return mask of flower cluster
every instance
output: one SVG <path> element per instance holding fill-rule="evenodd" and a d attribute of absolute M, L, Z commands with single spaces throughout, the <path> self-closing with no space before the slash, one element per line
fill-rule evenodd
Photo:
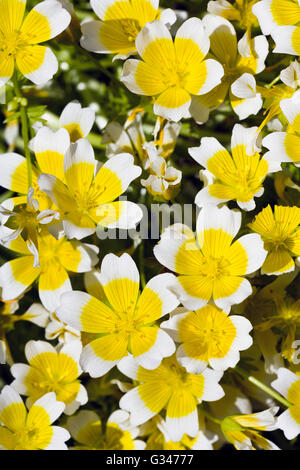
<path fill-rule="evenodd" d="M 174 10 L 175 2 L 154 0 L 87 0 L 84 12 L 67 0 L 28 1 L 24 0 L 0 0 L 0 87 L 5 87 L 7 101 L 3 106 L 4 125 L 0 132 L 0 243 L 0 367 L 7 371 L 0 380 L 0 450 L 211 450 L 233 445 L 236 450 L 299 448 L 300 422 L 300 335 L 299 272 L 300 260 L 300 65 L 296 57 L 300 55 L 299 4 L 294 0 L 210 0 L 206 9 L 186 3 L 186 11 Z M 162 228 L 153 215 L 158 206 L 167 222 Z M 148 235 L 158 223 L 160 239 Z M 45 43 L 54 38 L 52 51 Z"/>

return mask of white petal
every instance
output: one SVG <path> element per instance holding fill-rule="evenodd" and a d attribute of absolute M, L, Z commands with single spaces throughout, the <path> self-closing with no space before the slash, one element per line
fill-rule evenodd
<path fill-rule="evenodd" d="M 220 208 L 215 207 L 203 208 L 200 212 L 197 221 L 197 233 L 200 233 L 206 230 L 213 229 L 220 229 L 225 232 L 229 234 L 234 238 L 237 234 L 240 228 L 241 224 L 241 212 L 228 209 L 225 205 L 224 207 Z"/>
<path fill-rule="evenodd" d="M 276 163 L 280 164 L 283 162 L 291 162 L 290 156 L 288 156 L 285 145 L 285 140 L 288 134 L 285 132 L 273 132 L 265 137 L 262 142 L 263 146 L 269 149 L 270 151 L 265 153 L 263 158 L 270 164 Z M 300 144 L 300 138 L 299 141 Z"/>
<path fill-rule="evenodd" d="M 204 208 L 209 205 L 214 206 L 218 206 L 218 205 L 228 201 L 228 199 L 223 198 L 223 199 L 215 197 L 210 194 L 210 190 L 209 186 L 207 186 L 200 190 L 197 194 L 195 198 L 195 203 L 198 207 L 203 208 Z"/>
<path fill-rule="evenodd" d="M 28 74 L 25 74 L 25 77 L 32 81 L 35 85 L 43 85 L 51 79 L 56 73 L 58 69 L 58 62 L 55 55 L 50 48 L 46 47 L 46 50 L 43 62 L 39 68 Z"/>
<path fill-rule="evenodd" d="M 66 447 L 65 441 L 69 440 L 71 436 L 67 430 L 61 427 L 56 426 L 52 426 L 53 434 L 51 441 L 45 449 L 46 450 L 68 450 L 67 445 Z"/>
<path fill-rule="evenodd" d="M 223 377 L 223 372 L 218 371 L 214 371 L 208 368 L 201 373 L 204 377 L 204 389 L 203 394 L 201 398 L 202 401 L 215 401 L 221 399 L 225 394 L 223 388 L 218 384 L 219 380 Z"/>
<path fill-rule="evenodd" d="M 177 297 L 168 289 L 173 287 L 176 280 L 174 275 L 169 273 L 164 273 L 154 277 L 146 284 L 146 288 L 151 290 L 157 294 L 162 302 L 162 316 L 174 310 L 179 304 Z"/>
<path fill-rule="evenodd" d="M 156 340 L 153 346 L 146 352 L 141 355 L 134 357 L 138 364 L 146 369 L 153 370 L 157 368 L 160 364 L 163 358 L 171 356 L 175 352 L 176 348 L 174 342 L 167 333 L 160 329 L 158 331 Z"/>
<path fill-rule="evenodd" d="M 192 437 L 196 437 L 199 431 L 199 427 L 198 414 L 196 407 L 193 412 L 186 416 L 175 418 L 171 418 L 166 415 L 166 430 L 170 438 L 174 442 L 179 442 L 182 438 L 184 434 L 186 434 Z"/>
<path fill-rule="evenodd" d="M 297 27 L 295 26 L 277 26 L 272 32 L 272 36 L 276 44 L 276 46 L 273 50 L 274 53 L 281 53 L 294 55 L 298 55 L 298 52 L 294 49 L 293 43 L 292 36 Z"/>
<path fill-rule="evenodd" d="M 213 59 L 208 59 L 204 61 L 205 65 L 206 65 L 207 77 L 205 82 L 198 93 L 198 95 L 202 95 L 208 93 L 218 85 L 221 83 L 221 80 L 224 75 L 224 70 L 221 64 L 217 61 Z"/>
<path fill-rule="evenodd" d="M 264 244 L 259 234 L 249 234 L 243 236 L 238 239 L 238 243 L 240 243 L 246 251 L 247 257 L 247 268 L 245 274 L 249 274 L 254 272 L 261 267 L 264 262 L 268 252 L 264 248 Z"/>
<path fill-rule="evenodd" d="M 64 218 L 63 222 L 63 226 L 64 232 L 67 238 L 71 240 L 72 239 L 76 238 L 74 239 L 80 240 L 96 232 L 96 227 L 94 228 L 88 228 L 80 227 L 75 225 L 70 221 Z"/>
<path fill-rule="evenodd" d="M 4 409 L 12 404 L 17 403 L 23 403 L 23 402 L 19 394 L 13 387 L 6 385 L 5 385 L 1 391 L 0 398 L 0 415 Z"/>
<path fill-rule="evenodd" d="M 176 355 L 178 361 L 187 371 L 188 372 L 192 374 L 199 374 L 203 372 L 207 366 L 207 362 L 195 359 L 188 356 L 184 348 L 184 345 L 180 345 L 177 350 Z"/>
<path fill-rule="evenodd" d="M 172 40 L 171 34 L 166 26 L 163 22 L 159 21 L 153 21 L 153 22 L 146 24 L 144 28 L 140 32 L 136 38 L 136 47 L 138 52 L 141 57 L 143 57 L 144 52 L 149 44 L 156 40 L 164 39 L 168 39 Z"/>
<path fill-rule="evenodd" d="M 217 152 L 222 151 L 227 151 L 218 141 L 218 140 L 213 137 L 204 137 L 201 139 L 201 143 L 200 147 L 192 147 L 188 149 L 188 154 L 201 165 L 206 168 L 208 160 L 214 156 Z"/>
<path fill-rule="evenodd" d="M 129 353 L 129 355 L 125 357 L 120 360 L 117 366 L 120 371 L 126 376 L 127 376 L 133 380 L 137 380 L 137 375 L 139 367 L 139 365 L 135 359 Z"/>
<path fill-rule="evenodd" d="M 157 413 L 150 410 L 142 400 L 138 392 L 138 387 L 131 390 L 124 395 L 122 397 L 119 404 L 120 408 L 124 409 L 130 413 L 130 420 L 133 426 L 138 426 L 144 423 L 153 417 Z"/>
<path fill-rule="evenodd" d="M 102 21 L 96 21 L 87 21 L 81 24 L 81 28 L 83 36 L 81 38 L 80 43 L 81 47 L 89 51 L 97 53 L 110 53 L 111 51 L 107 49 L 107 47 L 102 44 L 100 40 L 100 31 L 103 25 Z"/>
<path fill-rule="evenodd" d="M 95 354 L 92 347 L 88 343 L 83 349 L 80 361 L 80 364 L 83 370 L 88 373 L 92 378 L 96 378 L 100 377 L 104 375 L 118 363 L 118 361 L 108 361 L 104 360 L 100 357 Z"/>
<path fill-rule="evenodd" d="M 185 21 L 178 29 L 176 34 L 176 38 L 190 39 L 197 44 L 204 57 L 206 56 L 209 50 L 210 44 L 209 38 L 207 33 L 204 28 L 202 22 L 199 18 L 193 17 Z M 202 92 L 205 93 L 207 92 Z"/>
<path fill-rule="evenodd" d="M 293 383 L 294 383 L 300 380 L 300 379 L 296 374 L 285 368 L 279 368 L 277 374 L 278 374 L 278 378 L 271 383 L 271 385 L 274 389 L 280 393 L 286 398 L 287 398 L 288 392 Z"/>
<path fill-rule="evenodd" d="M 12 178 L 14 174 L 18 167 L 22 164 L 25 165 L 26 161 L 24 157 L 16 153 L 5 153 L 0 155 L 0 164 L 1 168 L 0 177 L 0 185 L 7 189 L 11 189 L 12 185 Z"/>
<path fill-rule="evenodd" d="M 25 383 L 25 379 L 30 370 L 30 366 L 26 364 L 17 363 L 12 365 L 11 369 L 11 373 L 14 378 L 15 376 L 15 380 L 10 385 L 19 393 L 24 395 L 28 395 L 28 391 L 27 387 Z"/>
<path fill-rule="evenodd" d="M 100 283 L 104 286 L 110 282 L 116 279 L 129 279 L 139 284 L 139 272 L 134 261 L 131 256 L 125 253 L 119 257 L 111 253 L 104 257 L 101 266 L 101 273 L 99 277 Z"/>
<path fill-rule="evenodd" d="M 125 192 L 132 181 L 141 175 L 142 169 L 138 166 L 134 164 L 134 159 L 132 155 L 125 153 L 111 157 L 103 166 L 103 168 L 107 168 L 116 174 L 120 180 L 122 185 L 122 192 Z"/>
<path fill-rule="evenodd" d="M 44 409 L 47 413 L 49 416 L 50 422 L 52 423 L 58 419 L 59 417 L 63 412 L 65 408 L 65 404 L 62 402 L 56 400 L 56 396 L 54 392 L 51 392 L 46 394 L 42 397 L 35 401 L 31 409 L 35 406 L 44 408 Z"/>
<path fill-rule="evenodd" d="M 63 284 L 58 288 L 54 290 L 44 290 L 40 288 L 39 289 L 39 296 L 42 303 L 45 307 L 45 308 L 51 312 L 54 312 L 59 305 L 61 295 L 66 292 L 70 292 L 72 289 L 71 283 L 69 278 L 67 278 Z"/>
<path fill-rule="evenodd" d="M 85 138 L 91 130 L 95 120 L 95 111 L 90 108 L 82 108 L 80 103 L 74 102 L 70 102 L 64 109 L 60 117 L 59 121 L 60 127 L 63 127 L 72 124 L 77 124 L 79 125 L 83 135 Z"/>
<path fill-rule="evenodd" d="M 239 145 L 244 145 L 246 148 L 246 153 L 249 155 L 253 155 L 260 150 L 258 143 L 259 134 L 258 133 L 258 127 L 247 128 L 239 124 L 236 124 L 233 129 L 231 143 L 231 147 L 232 149 Z"/>
<path fill-rule="evenodd" d="M 300 423 L 297 423 L 292 416 L 290 410 L 288 409 L 282 413 L 277 419 L 277 425 L 279 429 L 283 430 L 284 434 L 287 439 L 291 440 L 298 436 L 300 432 Z"/>
<path fill-rule="evenodd" d="M 52 39 L 64 31 L 68 26 L 71 20 L 71 16 L 66 9 L 62 8 L 62 4 L 57 1 L 51 0 L 47 0 L 39 3 L 34 7 L 32 11 L 35 11 L 44 16 L 47 20 L 51 33 L 51 37 L 48 39 Z"/>
<path fill-rule="evenodd" d="M 190 116 L 189 115 L 189 110 L 191 102 L 191 99 L 185 103 L 181 106 L 176 108 L 167 108 L 157 104 L 156 102 L 154 105 L 154 114 L 155 114 L 169 120 L 177 123 L 178 122 L 183 118 Z"/>
<path fill-rule="evenodd" d="M 269 35 L 277 25 L 274 20 L 273 17 L 271 10 L 271 7 L 273 0 L 264 0 L 257 3 L 252 7 L 252 11 L 254 14 L 258 19 L 260 26 L 261 29 L 264 35 Z"/>
<path fill-rule="evenodd" d="M 55 348 L 49 343 L 45 341 L 38 341 L 30 340 L 30 341 L 26 343 L 25 350 L 25 355 L 28 362 L 30 363 L 34 357 L 38 355 L 46 352 L 50 353 L 54 353 L 57 354 L 57 352 Z"/>
<path fill-rule="evenodd" d="M 143 212 L 139 205 L 133 202 L 129 201 L 122 201 L 122 211 L 118 219 L 114 222 L 110 224 L 105 225 L 106 227 L 111 229 L 115 228 L 124 229 L 135 229 L 136 227 L 143 217 Z"/>
<path fill-rule="evenodd" d="M 251 295 L 252 291 L 252 289 L 251 285 L 249 281 L 245 279 L 243 279 L 239 287 L 236 292 L 231 295 L 227 297 L 217 299 L 213 299 L 215 300 L 215 304 L 225 312 L 227 313 L 229 312 L 232 305 L 241 303 L 244 300 Z"/>

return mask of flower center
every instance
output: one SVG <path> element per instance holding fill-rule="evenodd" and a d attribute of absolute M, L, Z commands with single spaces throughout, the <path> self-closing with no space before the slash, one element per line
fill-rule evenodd
<path fill-rule="evenodd" d="M 168 375 L 165 376 L 166 384 L 170 386 L 172 390 L 180 390 L 183 388 L 187 388 L 189 381 L 190 374 L 186 370 L 186 369 L 179 364 L 176 359 L 172 356 L 171 358 L 165 358 L 164 363 L 168 368 Z"/>
<path fill-rule="evenodd" d="M 37 428 L 26 428 L 26 427 L 22 429 L 15 432 L 14 435 L 15 441 L 14 450 L 32 450 L 37 449 L 37 444 L 39 440 L 39 429 Z"/>
<path fill-rule="evenodd" d="M 168 63 L 162 64 L 161 69 L 162 81 L 166 87 L 174 87 L 178 86 L 184 88 L 186 83 L 186 80 L 189 74 L 188 69 L 188 63 L 184 64 L 180 63 L 180 62 L 169 59 Z"/>
<path fill-rule="evenodd" d="M 98 200 L 101 195 L 107 190 L 106 186 L 98 184 L 92 183 L 90 187 L 86 187 L 85 190 L 77 190 L 73 191 L 73 197 L 75 198 L 78 208 L 79 212 L 83 213 L 88 215 L 89 211 L 98 207 L 99 205 Z"/>
<path fill-rule="evenodd" d="M 121 28 L 123 32 L 127 37 L 129 42 L 134 42 L 136 38 L 140 31 L 139 24 L 137 20 L 133 19 L 121 19 L 120 22 Z"/>
<path fill-rule="evenodd" d="M 208 257 L 204 257 L 201 259 L 201 263 L 199 267 L 200 274 L 212 280 L 219 279 L 224 276 L 229 274 L 227 270 L 230 264 L 228 260 L 223 257 L 217 258 L 210 256 Z"/>
<path fill-rule="evenodd" d="M 236 329 L 228 316 L 223 312 L 211 306 L 207 306 L 195 312 L 192 312 L 179 323 L 179 331 L 180 339 L 184 344 L 185 349 L 190 356 L 194 358 L 207 361 L 212 358 L 223 358 L 228 352 L 236 335 Z"/>
<path fill-rule="evenodd" d="M 3 32 L 0 37 L 0 51 L 5 53 L 9 56 L 11 56 L 15 57 L 20 51 L 20 50 L 28 45 L 28 43 L 25 36 L 20 32 L 22 31 L 14 31 L 7 33 L 6 37 L 5 35 L 4 37 Z"/>
<path fill-rule="evenodd" d="M 37 217 L 37 212 L 32 210 L 28 205 L 21 205 L 14 209 L 16 213 L 15 217 L 14 217 L 17 228 L 21 228 L 26 230 L 30 234 L 35 232 L 39 224 L 36 217 Z"/>

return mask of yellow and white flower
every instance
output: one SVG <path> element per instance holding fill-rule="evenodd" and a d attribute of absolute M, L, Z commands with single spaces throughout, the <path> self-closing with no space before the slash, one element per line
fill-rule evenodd
<path fill-rule="evenodd" d="M 300 53 L 300 45 L 299 41 L 300 37 L 299 19 L 300 11 L 300 7 L 298 1 L 294 0 L 286 0 L 282 1 L 274 0 L 262 0 L 253 6 L 253 12 L 258 19 L 262 32 L 266 35 L 271 34 L 276 44 L 276 48 L 272 52 L 299 55 Z"/>
<path fill-rule="evenodd" d="M 262 107 L 263 101 L 260 93 L 257 91 L 255 77 L 249 73 L 245 73 L 232 83 L 231 90 L 231 103 L 234 110 L 238 115 L 240 120 L 247 118 L 248 116 L 252 114 L 256 115 Z"/>
<path fill-rule="evenodd" d="M 224 73 L 223 68 L 220 63 L 212 59 L 204 60 L 209 50 L 210 42 L 200 19 L 196 18 L 190 18 L 181 25 L 177 32 L 174 42 L 168 29 L 161 21 L 155 21 L 145 26 L 136 38 L 136 46 L 142 60 L 129 59 L 125 62 L 121 81 L 135 94 L 155 97 L 154 108 L 154 113 L 169 120 L 177 122 L 188 115 L 192 96 L 207 93 L 219 84 Z"/>
<path fill-rule="evenodd" d="M 267 123 L 270 130 L 270 121 L 277 116 L 280 121 L 284 122 L 286 120 L 281 108 L 281 102 L 298 95 L 298 90 L 300 81 L 300 66 L 298 62 L 294 61 L 287 67 L 280 72 L 280 79 L 283 84 L 276 84 L 268 88 L 264 87 L 256 87 L 259 91 L 264 99 L 264 105 L 266 117 L 265 118 L 259 127 L 260 131 Z M 279 126 L 278 131 L 282 131 L 282 122 L 277 123 L 275 127 Z M 283 155 L 283 159 L 286 152 L 284 150 Z"/>
<path fill-rule="evenodd" d="M 60 3 L 54 0 L 48 0 L 38 3 L 29 13 L 24 19 L 26 0 L 0 0 L 0 86 L 3 86 L 14 74 L 15 66 L 27 78 L 37 85 L 41 85 L 51 79 L 58 69 L 58 62 L 53 52 L 47 47 L 38 44 L 43 43 L 57 36 L 69 25 L 71 18 L 68 12 L 62 7 Z"/>
<path fill-rule="evenodd" d="M 55 209 L 51 200 L 45 193 L 41 191 L 37 183 L 38 177 L 41 172 L 51 174 L 59 178 L 64 178 L 63 163 L 64 155 L 70 144 L 70 140 L 68 132 L 64 129 L 54 132 L 46 127 L 42 127 L 31 142 L 31 148 L 35 155 L 38 167 L 32 166 L 32 186 L 34 190 L 34 198 L 38 201 L 40 211 L 48 209 Z M 0 155 L 0 185 L 23 196 L 16 198 L 17 204 L 26 204 L 28 192 L 28 171 L 26 159 L 22 156 L 16 153 L 6 153 Z"/>
<path fill-rule="evenodd" d="M 200 413 L 198 413 L 199 421 L 199 432 L 195 438 L 184 435 L 178 443 L 171 440 L 168 434 L 168 431 L 165 420 L 163 420 L 159 414 L 146 423 L 143 427 L 147 429 L 142 433 L 146 435 L 147 441 L 146 450 L 184 450 L 182 451 L 191 450 L 213 450 L 213 445 L 218 439 L 217 435 L 205 429 L 205 422 Z"/>
<path fill-rule="evenodd" d="M 177 361 L 191 373 L 200 373 L 209 365 L 212 369 L 224 371 L 230 367 L 235 367 L 240 359 L 240 355 L 239 351 L 248 349 L 252 344 L 252 339 L 249 333 L 252 328 L 252 324 L 246 318 L 236 315 L 229 316 L 220 309 L 212 305 L 208 305 L 196 311 L 179 311 L 174 313 L 169 320 L 162 323 L 161 327 L 167 331 L 175 341 L 181 343 L 176 353 Z"/>
<path fill-rule="evenodd" d="M 78 342 L 74 343 L 70 343 L 57 350 L 50 343 L 43 341 L 29 341 L 25 347 L 25 355 L 29 365 L 21 363 L 14 364 L 11 368 L 11 373 L 15 379 L 10 385 L 19 393 L 28 396 L 27 405 L 29 406 L 48 392 L 55 392 L 57 400 L 63 402 L 66 406 L 64 411 L 67 415 L 71 415 L 81 406 L 88 402 L 88 397 L 85 387 L 80 382 L 79 377 L 82 371 L 79 365 L 79 360 L 82 347 Z"/>
<path fill-rule="evenodd" d="M 51 392 L 46 394 L 32 405 L 28 412 L 19 394 L 10 386 L 5 386 L 2 390 L 0 396 L 0 449 L 5 450 L 68 450 L 65 441 L 70 440 L 70 435 L 68 431 L 61 427 L 52 425 L 60 416 L 64 410 L 65 406 L 62 402 L 56 400 L 55 393 Z"/>
<path fill-rule="evenodd" d="M 120 400 L 120 407 L 132 413 L 130 418 L 132 425 L 141 425 L 166 408 L 166 431 L 170 439 L 175 442 L 180 441 L 184 434 L 195 438 L 199 432 L 199 425 L 197 405 L 205 401 L 214 401 L 220 399 L 224 394 L 223 389 L 218 383 L 222 376 L 222 372 L 217 372 L 207 368 L 202 373 L 197 375 L 189 373 L 181 366 L 174 356 L 164 359 L 159 367 L 154 370 L 148 370 L 139 365 L 132 357 L 126 357 L 119 363 L 118 367 L 123 374 L 138 382 L 138 386 L 126 393 Z"/>
<path fill-rule="evenodd" d="M 167 162 L 159 153 L 154 144 L 154 143 L 144 144 L 144 147 L 148 153 L 150 165 L 149 170 L 150 174 L 147 180 L 141 179 L 142 186 L 146 187 L 150 194 L 154 196 L 162 196 L 164 199 L 169 200 L 173 197 L 174 191 L 179 185 L 181 181 L 182 176 L 182 172 L 171 166 L 167 166 Z"/>
<path fill-rule="evenodd" d="M 150 279 L 139 297 L 139 273 L 135 264 L 131 257 L 125 253 L 120 258 L 110 253 L 104 257 L 101 267 L 100 281 L 109 305 L 86 293 L 78 291 L 62 295 L 60 305 L 56 312 L 59 319 L 69 324 L 75 329 L 96 335 L 96 338 L 84 347 L 80 362 L 84 371 L 89 373 L 93 377 L 100 377 L 113 367 L 130 352 L 140 364 L 149 369 L 155 369 L 160 363 L 162 358 L 172 355 L 175 350 L 175 345 L 171 339 L 155 322 L 178 306 L 178 301 L 175 295 L 168 291 L 167 286 L 172 281 L 174 276 L 170 274 L 163 274 Z"/>
<path fill-rule="evenodd" d="M 295 270 L 295 264 L 292 256 L 300 256 L 300 208 L 296 207 L 274 206 L 274 213 L 269 205 L 260 212 L 249 226 L 253 231 L 261 235 L 265 249 L 268 253 L 261 270 L 262 274 L 277 275 Z"/>
<path fill-rule="evenodd" d="M 254 450 L 257 448 L 265 450 L 280 450 L 275 444 L 264 437 L 257 431 L 272 431 L 278 428 L 278 422 L 275 416 L 279 409 L 279 407 L 273 407 L 261 412 L 246 415 L 235 415 L 226 417 L 222 422 L 221 427 L 223 433 L 227 440 L 238 450 Z"/>
<path fill-rule="evenodd" d="M 143 215 L 142 211 L 137 204 L 129 201 L 114 201 L 126 191 L 131 182 L 141 174 L 141 168 L 134 165 L 133 155 L 123 154 L 111 158 L 97 171 L 98 167 L 92 146 L 86 139 L 80 139 L 75 143 L 71 144 L 64 157 L 64 182 L 52 174 L 41 174 L 38 179 L 39 188 L 48 195 L 59 209 L 63 222 L 64 232 L 69 239 L 75 238 L 80 239 L 94 233 L 96 229 L 96 224 L 106 227 L 113 228 L 117 227 L 127 229 L 134 228 L 141 219 Z"/>
<path fill-rule="evenodd" d="M 25 241 L 30 252 L 35 256 L 34 267 L 39 267 L 38 244 L 38 235 L 45 226 L 60 219 L 60 215 L 56 210 L 44 209 L 43 211 L 39 211 L 39 204 L 38 200 L 34 198 L 34 191 L 32 187 L 28 190 L 27 200 L 27 204 L 19 203 L 20 200 L 23 201 L 22 197 L 18 198 L 18 197 L 7 199 L 0 206 L 0 219 L 1 225 L 4 225 L 14 229 L 1 239 L 1 244 L 16 239 L 20 234 Z"/>
<path fill-rule="evenodd" d="M 209 111 L 216 108 L 222 104 L 229 92 L 230 103 L 235 113 L 242 119 L 246 118 L 251 114 L 257 114 L 262 104 L 262 100 L 260 94 L 256 89 L 255 75 L 263 71 L 265 67 L 265 60 L 268 54 L 268 43 L 266 38 L 261 35 L 251 39 L 247 34 L 237 41 L 236 31 L 230 22 L 224 18 L 213 15 L 206 15 L 203 20 L 203 24 L 210 40 L 210 56 L 222 64 L 224 71 L 221 83 L 208 93 L 193 98 L 190 110 L 192 115 L 197 122 L 204 122 L 208 119 Z"/>
<path fill-rule="evenodd" d="M 265 154 L 264 158 L 271 159 L 280 163 L 285 162 L 290 162 L 295 163 L 298 167 L 300 164 L 300 139 L 299 135 L 300 127 L 300 95 L 298 91 L 290 98 L 282 99 L 280 102 L 280 107 L 282 112 L 288 121 L 286 132 L 274 132 L 265 137 L 262 142 L 263 146 L 270 150 Z"/>
<path fill-rule="evenodd" d="M 277 424 L 279 429 L 283 430 L 285 437 L 290 440 L 295 438 L 300 432 L 300 377 L 286 368 L 280 368 L 278 371 L 278 378 L 272 382 L 271 386 L 287 399 L 292 405 L 278 417 Z"/>
<path fill-rule="evenodd" d="M 135 41 L 139 33 L 146 24 L 155 20 L 160 20 L 164 23 L 170 25 L 176 21 L 176 16 L 172 9 L 168 9 L 161 11 L 159 8 L 159 0 L 120 0 L 91 0 L 91 5 L 95 13 L 100 19 L 100 21 L 89 21 L 82 24 L 82 30 L 83 36 L 81 40 L 81 46 L 86 49 L 98 53 L 108 53 L 117 54 L 117 58 L 125 58 L 129 55 L 135 53 L 137 48 Z"/>
<path fill-rule="evenodd" d="M 231 151 L 232 155 L 213 137 L 206 137 L 202 138 L 200 147 L 189 148 L 189 154 L 208 171 L 204 172 L 208 184 L 196 195 L 195 203 L 201 207 L 212 204 L 216 205 L 231 200 L 235 200 L 240 208 L 247 211 L 252 211 L 255 207 L 254 197 L 261 197 L 264 191 L 263 182 L 269 172 L 273 172 L 280 171 L 281 167 L 279 162 L 270 158 L 267 160 L 259 155 L 259 149 L 257 146 L 257 127 L 246 128 L 236 123 L 233 129 L 231 143 Z"/>
<path fill-rule="evenodd" d="M 73 143 L 82 138 L 87 137 L 93 126 L 95 119 L 95 111 L 89 107 L 83 109 L 79 102 L 70 102 L 64 109 L 61 114 L 59 120 L 59 127 L 67 130 L 70 136 L 70 139 Z"/>
<path fill-rule="evenodd" d="M 0 284 L 2 288 L 2 298 L 5 300 L 12 300 L 18 297 L 38 279 L 39 291 L 39 295 L 42 302 L 46 309 L 52 312 L 58 307 L 60 296 L 63 292 L 67 292 L 73 289 L 69 278 L 68 271 L 75 272 L 85 272 L 91 270 L 98 260 L 97 254 L 98 248 L 89 244 L 82 244 L 76 241 L 69 241 L 64 237 L 58 240 L 45 230 L 39 235 L 38 240 L 39 267 L 34 267 L 35 256 L 29 250 L 25 242 L 21 236 L 5 243 L 6 247 L 16 252 L 21 256 L 3 264 L 0 269 Z M 9 228 L 3 227 L 8 235 L 12 232 Z"/>
<path fill-rule="evenodd" d="M 84 410 L 77 415 L 68 419 L 67 427 L 76 443 L 72 450 L 111 450 L 116 451 L 143 450 L 146 445 L 142 440 L 136 439 L 139 434 L 139 429 L 129 424 L 129 414 L 123 410 L 116 410 L 108 418 L 104 433 L 101 419 L 94 411 Z"/>
<path fill-rule="evenodd" d="M 197 231 L 196 238 L 190 228 L 181 224 L 175 224 L 164 231 L 159 242 L 154 249 L 154 253 L 159 262 L 171 270 L 179 274 L 173 287 L 178 294 L 183 305 L 190 310 L 196 310 L 204 306 L 212 299 L 218 307 L 228 313 L 232 304 L 238 304 L 251 294 L 252 290 L 250 283 L 243 277 L 259 269 L 264 261 L 267 254 L 263 247 L 263 243 L 259 235 L 255 234 L 245 235 L 233 242 L 241 226 L 241 212 L 232 211 L 225 207 L 221 209 L 213 207 L 201 209 L 197 222 Z"/>
<path fill-rule="evenodd" d="M 240 27 L 251 31 L 251 27 L 257 25 L 257 20 L 252 11 L 252 7 L 258 0 L 235 0 L 233 4 L 226 0 L 209 0 L 207 7 L 207 11 L 212 14 L 220 16 L 230 21 L 237 21 Z"/>

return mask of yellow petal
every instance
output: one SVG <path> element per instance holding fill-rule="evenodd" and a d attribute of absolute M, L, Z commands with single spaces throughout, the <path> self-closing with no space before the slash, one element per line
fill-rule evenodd
<path fill-rule="evenodd" d="M 135 357 L 145 353 L 155 344 L 157 338 L 157 334 L 159 329 L 158 327 L 143 327 L 133 331 L 130 335 L 130 350 L 133 356 Z"/>
<path fill-rule="evenodd" d="M 26 0 L 0 0 L 0 31 L 3 31 L 4 37 L 13 32 L 19 30 L 25 13 Z"/>
<path fill-rule="evenodd" d="M 283 248 L 279 248 L 279 249 L 271 251 L 267 256 L 265 261 L 262 267 L 262 273 L 271 274 L 281 274 L 290 270 L 294 267 L 294 262 L 291 256 L 287 250 Z"/>
<path fill-rule="evenodd" d="M 28 46 L 23 48 L 21 52 L 17 54 L 16 58 L 16 62 L 18 67 L 20 71 L 23 75 L 28 75 L 36 71 L 41 67 L 44 62 L 47 48 L 44 46 L 33 45 L 35 46 Z"/>
<path fill-rule="evenodd" d="M 92 348 L 95 355 L 100 357 L 106 361 L 117 361 L 128 355 L 127 354 L 128 336 L 121 334 L 110 334 L 105 336 L 104 336 L 93 341 L 88 345 Z"/>
<path fill-rule="evenodd" d="M 290 0 L 273 0 L 270 6 L 274 21 L 279 25 L 296 25 L 299 21 L 300 13 L 300 9 L 299 4 L 295 2 Z"/>

